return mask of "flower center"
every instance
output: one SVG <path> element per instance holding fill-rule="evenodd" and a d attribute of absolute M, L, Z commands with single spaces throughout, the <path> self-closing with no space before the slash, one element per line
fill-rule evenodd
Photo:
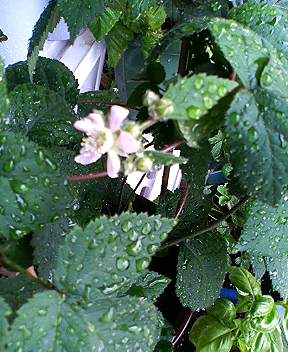
<path fill-rule="evenodd" d="M 86 147 L 86 149 L 90 151 L 91 152 L 96 152 L 100 154 L 104 154 L 108 152 L 112 147 L 114 143 L 114 139 L 113 134 L 108 128 L 104 128 L 103 130 L 97 132 L 97 134 L 88 137 L 83 139 L 82 145 Z"/>

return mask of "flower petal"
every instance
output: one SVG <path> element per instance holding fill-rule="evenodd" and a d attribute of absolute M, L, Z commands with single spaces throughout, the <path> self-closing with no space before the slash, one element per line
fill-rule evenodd
<path fill-rule="evenodd" d="M 123 121 L 129 114 L 129 110 L 123 107 L 115 105 L 113 105 L 110 110 L 109 119 L 109 126 L 112 132 L 115 132 L 120 130 L 121 125 Z"/>
<path fill-rule="evenodd" d="M 74 127 L 78 130 L 87 134 L 88 135 L 89 135 L 93 134 L 96 130 L 96 129 L 92 120 L 88 118 L 84 118 L 84 119 L 79 120 L 74 123 Z"/>
<path fill-rule="evenodd" d="M 100 159 L 102 155 L 95 152 L 83 151 L 84 148 L 82 148 L 79 155 L 74 158 L 75 162 L 76 162 L 83 165 L 87 165 L 95 162 L 99 159 Z"/>
<path fill-rule="evenodd" d="M 126 153 L 128 154 L 137 152 L 139 150 L 140 146 L 140 142 L 135 139 L 130 133 L 123 131 L 121 131 L 120 135 L 116 142 L 117 146 Z"/>
<path fill-rule="evenodd" d="M 95 113 L 90 113 L 87 118 L 89 119 L 93 122 L 94 126 L 97 130 L 103 130 L 105 128 L 104 117 L 103 113 L 101 112 L 93 112 Z"/>
<path fill-rule="evenodd" d="M 111 150 L 111 151 L 108 152 L 107 167 L 107 172 L 109 177 L 113 178 L 117 178 L 121 167 L 121 161 L 119 157 L 116 152 Z"/>

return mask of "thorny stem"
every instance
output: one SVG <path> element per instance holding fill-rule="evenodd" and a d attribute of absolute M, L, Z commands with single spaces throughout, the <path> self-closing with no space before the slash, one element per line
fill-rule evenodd
<path fill-rule="evenodd" d="M 162 152 L 167 153 L 180 146 L 183 144 L 184 144 L 184 140 L 180 140 L 178 141 L 177 141 L 174 143 L 166 147 L 161 149 Z"/>
<path fill-rule="evenodd" d="M 57 288 L 50 284 L 43 281 L 40 277 L 32 275 L 29 271 L 25 270 L 24 268 L 20 266 L 2 253 L 1 254 L 3 260 L 6 264 L 12 268 L 17 272 L 21 273 L 22 275 L 27 277 L 29 279 L 44 287 L 45 289 L 57 291 L 58 293 L 62 295 L 63 293 L 57 290 Z"/>
<path fill-rule="evenodd" d="M 183 194 L 184 193 L 180 203 L 176 211 L 174 219 L 175 217 L 176 221 L 182 213 L 183 210 L 185 206 L 187 199 L 189 195 L 189 188 L 186 182 L 185 183 L 184 190 Z"/>
<path fill-rule="evenodd" d="M 100 105 L 101 104 L 112 106 L 112 105 L 116 105 L 124 107 L 127 107 L 127 105 L 117 102 L 114 102 L 102 100 L 97 101 L 93 100 L 86 99 L 84 100 L 85 99 L 78 101 L 78 104 L 85 104 L 89 105 L 98 104 Z"/>
<path fill-rule="evenodd" d="M 206 227 L 188 235 L 181 238 L 176 239 L 169 242 L 160 247 L 158 251 L 160 251 L 170 247 L 181 243 L 189 239 L 192 239 L 207 232 L 211 231 L 215 229 L 220 226 L 222 222 L 226 221 L 229 217 L 236 213 L 247 201 L 250 198 L 247 196 L 243 198 L 232 208 L 231 208 L 229 212 L 221 218 Z"/>

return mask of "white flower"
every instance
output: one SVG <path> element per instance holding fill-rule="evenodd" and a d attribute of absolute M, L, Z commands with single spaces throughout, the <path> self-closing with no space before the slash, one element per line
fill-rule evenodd
<path fill-rule="evenodd" d="M 103 155 L 107 153 L 108 154 L 107 165 L 107 172 L 109 177 L 116 178 L 121 168 L 121 160 L 119 156 L 127 156 L 127 154 L 136 153 L 140 147 L 140 142 L 136 140 L 131 133 L 120 129 L 123 122 L 128 116 L 129 112 L 126 108 L 115 105 L 111 107 L 108 119 L 109 125 L 105 126 L 104 116 L 102 112 L 98 111 L 90 114 L 86 117 L 74 123 L 74 127 L 78 130 L 85 133 L 87 137 L 83 138 L 81 151 L 79 155 L 75 157 L 75 161 L 83 165 L 87 165 L 96 162 Z"/>

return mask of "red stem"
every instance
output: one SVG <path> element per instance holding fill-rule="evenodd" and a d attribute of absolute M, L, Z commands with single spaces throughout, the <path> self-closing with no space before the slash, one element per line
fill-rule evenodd
<path fill-rule="evenodd" d="M 85 175 L 73 176 L 67 178 L 68 182 L 77 182 L 84 181 L 93 180 L 105 177 L 108 175 L 107 172 L 102 172 L 98 173 L 93 173 Z"/>
<path fill-rule="evenodd" d="M 186 203 L 189 193 L 189 188 L 187 184 L 185 184 L 184 193 L 183 197 L 176 212 L 175 217 L 176 221 L 178 219 L 182 212 Z"/>
<path fill-rule="evenodd" d="M 179 329 L 177 333 L 172 342 L 173 347 L 174 349 L 184 334 L 192 318 L 193 312 L 191 310 L 187 312 L 182 324 Z"/>
<path fill-rule="evenodd" d="M 178 140 L 180 141 L 177 141 L 174 143 L 168 146 L 161 149 L 162 152 L 166 153 L 171 152 L 171 151 L 179 146 L 180 146 L 185 142 L 182 140 Z"/>

